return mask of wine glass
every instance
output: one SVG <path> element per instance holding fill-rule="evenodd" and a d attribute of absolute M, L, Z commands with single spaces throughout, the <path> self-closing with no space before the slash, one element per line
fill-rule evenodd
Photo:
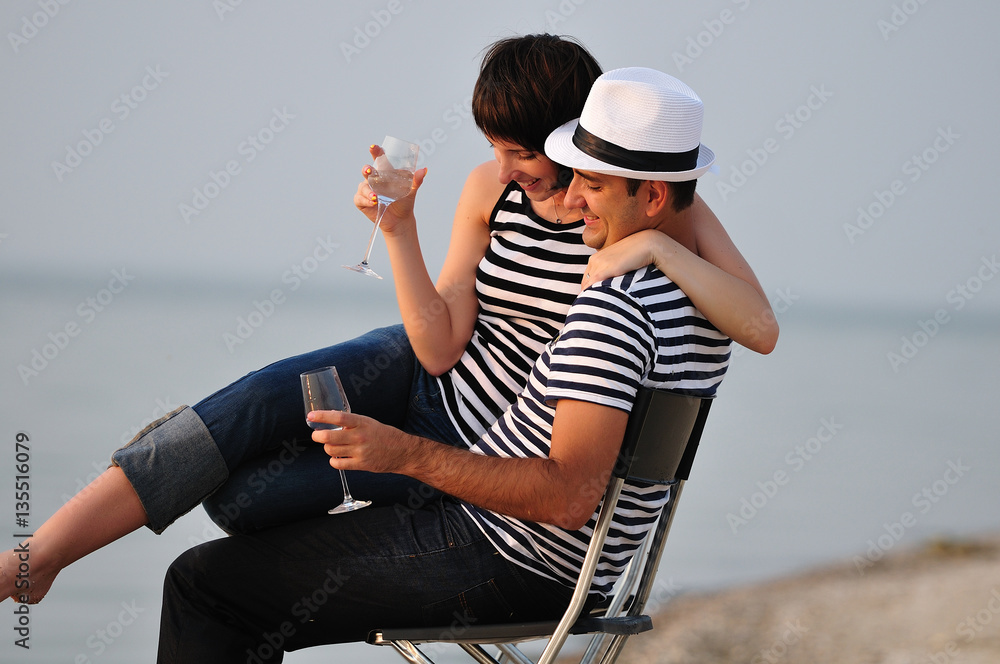
<path fill-rule="evenodd" d="M 306 372 L 300 375 L 306 414 L 315 410 L 337 410 L 350 413 L 350 407 L 342 384 L 335 367 L 331 366 Z M 344 500 L 340 505 L 328 511 L 329 514 L 337 514 L 351 511 L 371 505 L 371 501 L 357 500 L 351 496 L 344 471 L 338 468 L 343 486 Z M 306 421 L 312 429 L 340 429 L 340 426 L 318 422 Z"/>
<path fill-rule="evenodd" d="M 345 268 L 380 279 L 383 279 L 369 267 L 369 258 L 375 238 L 378 232 L 381 219 L 387 207 L 396 199 L 406 195 L 410 191 L 418 157 L 419 146 L 387 135 L 381 146 L 382 154 L 376 157 L 373 169 L 367 179 L 372 191 L 376 194 L 378 203 L 376 221 L 364 257 L 360 263 L 354 266 L 344 265 Z"/>

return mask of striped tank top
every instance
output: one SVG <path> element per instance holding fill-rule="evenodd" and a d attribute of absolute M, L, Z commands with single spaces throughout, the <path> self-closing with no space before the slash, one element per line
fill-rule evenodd
<path fill-rule="evenodd" d="M 571 304 L 578 293 L 587 262 L 593 251 L 582 242 L 583 221 L 559 224 L 542 219 L 531 210 L 530 201 L 517 184 L 513 182 L 508 185 L 492 211 L 489 223 L 491 238 L 489 246 L 477 269 L 476 286 L 480 309 L 472 337 L 456 366 L 438 378 L 449 418 L 470 446 L 498 419 L 522 390 L 533 365 L 548 343 L 559 333 Z"/>
<path fill-rule="evenodd" d="M 471 450 L 489 456 L 530 458 L 548 456 L 557 399 L 568 398 L 630 411 L 639 385 L 699 396 L 713 396 L 729 364 L 731 342 L 697 311 L 685 294 L 653 265 L 597 284 L 580 294 L 569 311 L 560 336 L 547 347 L 532 370 L 526 386 L 514 404 Z M 596 522 L 596 510 L 583 529 L 576 531 L 519 519 L 468 504 L 464 507 L 505 558 L 540 575 L 573 586 Z M 669 496 L 668 485 L 641 486 L 626 483 L 590 591 L 607 595 Z"/>

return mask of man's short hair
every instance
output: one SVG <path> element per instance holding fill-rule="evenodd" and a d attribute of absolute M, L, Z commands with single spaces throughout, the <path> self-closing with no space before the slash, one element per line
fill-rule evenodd
<path fill-rule="evenodd" d="M 672 206 L 674 212 L 681 212 L 693 203 L 697 180 L 691 180 L 682 182 L 666 182 L 671 192 Z M 626 178 L 626 193 L 630 196 L 635 196 L 643 180 L 632 178 Z"/>

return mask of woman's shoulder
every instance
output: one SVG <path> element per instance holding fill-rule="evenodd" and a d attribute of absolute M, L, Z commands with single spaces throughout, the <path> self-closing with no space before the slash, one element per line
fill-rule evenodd
<path fill-rule="evenodd" d="M 477 210 L 483 219 L 488 219 L 497 202 L 506 189 L 506 185 L 499 181 L 499 164 L 494 160 L 480 164 L 471 170 L 466 180 L 462 193 L 462 203 Z"/>
<path fill-rule="evenodd" d="M 505 190 L 505 184 L 501 183 L 499 179 L 499 165 L 494 159 L 483 163 L 471 169 L 466 181 L 466 188 L 473 187 L 484 192 L 494 197 L 498 196 Z"/>

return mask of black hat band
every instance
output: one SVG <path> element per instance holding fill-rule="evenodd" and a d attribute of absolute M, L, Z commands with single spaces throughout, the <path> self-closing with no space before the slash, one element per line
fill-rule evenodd
<path fill-rule="evenodd" d="M 578 149 L 592 157 L 608 164 L 629 170 L 643 172 L 682 172 L 696 169 L 700 145 L 683 153 L 669 153 L 631 150 L 612 143 L 591 133 L 578 124 L 572 138 L 572 142 Z"/>

